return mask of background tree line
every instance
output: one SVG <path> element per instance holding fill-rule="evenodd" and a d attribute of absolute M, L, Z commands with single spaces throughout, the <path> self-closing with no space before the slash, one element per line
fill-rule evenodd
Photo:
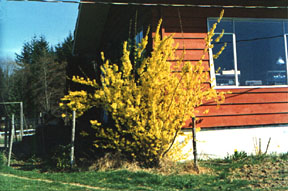
<path fill-rule="evenodd" d="M 61 112 L 58 105 L 60 98 L 64 95 L 66 88 L 66 68 L 67 64 L 72 58 L 72 52 L 73 38 L 70 33 L 69 36 L 62 42 L 54 46 L 50 46 L 48 42 L 43 35 L 39 37 L 35 36 L 28 42 L 24 43 L 20 54 L 16 54 L 16 59 L 13 61 L 1 60 L 0 75 L 0 102 L 4 102 L 23 101 L 25 118 L 32 118 L 36 119 L 41 111 L 56 116 L 60 116 Z M 9 115 L 9 113 L 16 112 L 18 106 L 2 105 L 0 108 L 1 115 Z"/>

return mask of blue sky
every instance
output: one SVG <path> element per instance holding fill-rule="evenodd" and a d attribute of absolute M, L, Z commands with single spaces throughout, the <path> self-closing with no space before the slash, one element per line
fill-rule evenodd
<path fill-rule="evenodd" d="M 72 3 L 47 3 L 43 2 L 13 1 L 0 0 L 0 57 L 7 59 L 15 59 L 15 53 L 20 53 L 23 45 L 25 42 L 29 42 L 35 35 L 39 36 L 41 35 L 45 36 L 47 41 L 52 45 L 56 45 L 57 43 L 62 42 L 68 35 L 70 31 L 73 35 L 78 13 L 78 4 Z"/>

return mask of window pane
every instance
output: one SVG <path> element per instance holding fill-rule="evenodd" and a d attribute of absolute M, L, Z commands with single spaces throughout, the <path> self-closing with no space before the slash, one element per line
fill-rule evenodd
<path fill-rule="evenodd" d="M 226 41 L 227 45 L 225 49 L 219 57 L 218 59 L 214 60 L 214 64 L 216 76 L 216 85 L 218 86 L 222 86 L 235 85 L 235 75 L 234 64 L 233 45 L 233 36 L 231 35 L 224 35 L 222 39 L 221 39 L 219 43 L 215 43 L 214 46 L 213 50 L 213 54 L 216 54 L 221 48 L 224 44 Z"/>
<path fill-rule="evenodd" d="M 236 41 L 237 57 L 237 63 L 238 69 L 241 73 L 241 77 L 239 78 L 240 86 L 250 86 L 273 85 L 282 85 L 287 84 L 286 76 L 286 69 L 285 50 L 284 39 L 283 22 L 253 21 L 236 21 L 235 24 Z"/>
<path fill-rule="evenodd" d="M 221 33 L 224 28 L 225 33 L 232 33 L 233 31 L 233 24 L 232 20 L 227 20 L 229 19 L 225 20 L 223 19 L 217 26 L 216 31 L 215 29 L 215 33 Z M 213 27 L 213 24 L 217 22 L 217 19 L 212 19 L 210 20 L 209 21 L 209 29 Z"/>
<path fill-rule="evenodd" d="M 143 38 L 143 27 L 141 27 L 141 30 L 137 33 L 135 37 L 135 42 L 137 46 L 139 42 L 140 43 Z"/>
<path fill-rule="evenodd" d="M 288 32 L 288 21 L 284 21 L 284 33 L 287 34 Z"/>

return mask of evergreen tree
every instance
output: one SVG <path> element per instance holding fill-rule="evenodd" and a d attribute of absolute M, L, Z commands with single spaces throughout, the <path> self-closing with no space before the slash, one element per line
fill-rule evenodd
<path fill-rule="evenodd" d="M 72 46 L 72 36 L 70 35 L 63 43 L 59 44 L 54 48 L 49 46 L 49 44 L 43 36 L 39 37 L 34 37 L 30 42 L 26 42 L 23 46 L 22 51 L 19 55 L 16 53 L 16 62 L 19 67 L 15 72 L 16 77 L 15 81 L 17 85 L 14 86 L 20 88 L 19 94 L 24 103 L 24 110 L 29 117 L 37 117 L 40 112 L 46 112 L 55 115 L 59 115 L 58 103 L 59 99 L 63 96 L 65 88 L 66 76 L 66 67 L 69 56 L 71 56 Z"/>

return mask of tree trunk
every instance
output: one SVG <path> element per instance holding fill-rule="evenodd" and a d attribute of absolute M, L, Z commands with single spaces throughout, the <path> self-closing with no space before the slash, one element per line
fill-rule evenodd
<path fill-rule="evenodd" d="M 50 110 L 49 99 L 48 94 L 48 90 L 47 75 L 47 70 L 45 64 L 43 68 L 44 74 L 44 84 L 45 98 L 45 106 L 46 112 Z"/>

